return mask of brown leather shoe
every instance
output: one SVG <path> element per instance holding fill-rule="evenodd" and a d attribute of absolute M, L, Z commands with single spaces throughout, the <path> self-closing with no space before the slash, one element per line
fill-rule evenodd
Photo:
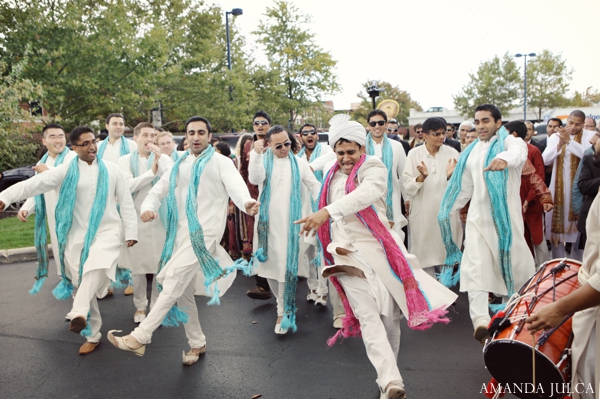
<path fill-rule="evenodd" d="M 80 347 L 79 352 L 79 354 L 82 355 L 86 355 L 94 351 L 99 343 L 99 342 L 94 343 L 92 342 L 87 341 Z"/>
<path fill-rule="evenodd" d="M 124 295 L 127 296 L 133 295 L 134 291 L 133 292 L 133 287 L 130 285 L 126 287 L 124 291 Z"/>
<path fill-rule="evenodd" d="M 256 286 L 251 290 L 247 291 L 247 296 L 253 299 L 263 300 L 267 300 L 273 297 L 271 292 L 264 289 L 262 287 Z"/>
<path fill-rule="evenodd" d="M 78 334 L 87 326 L 86 318 L 82 316 L 78 316 L 78 317 L 73 318 L 70 323 L 70 331 L 71 331 Z"/>

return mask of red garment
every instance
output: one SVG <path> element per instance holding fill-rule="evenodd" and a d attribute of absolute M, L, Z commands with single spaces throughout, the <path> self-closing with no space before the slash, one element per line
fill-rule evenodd
<path fill-rule="evenodd" d="M 527 143 L 528 153 L 527 157 L 532 164 L 535 169 L 536 174 L 543 180 L 545 179 L 545 167 L 542 156 L 539 149 L 535 146 L 531 144 Z"/>
<path fill-rule="evenodd" d="M 241 246 L 242 255 L 247 258 L 253 254 L 253 249 L 254 217 L 239 210 L 237 212 L 237 229 L 239 236 L 239 242 Z M 240 173 L 248 188 L 250 195 L 253 199 L 258 200 L 259 191 L 258 186 L 250 183 L 248 177 L 249 174 L 248 169 L 250 153 L 253 149 L 254 140 L 247 140 L 240 152 L 241 152 L 240 156 L 238 159 L 239 164 L 238 166 Z"/>
<path fill-rule="evenodd" d="M 543 227 L 543 204 L 547 203 L 552 204 L 553 202 L 551 194 L 544 181 L 538 174 L 532 163 L 528 159 L 525 163 L 522 172 L 520 192 L 522 206 L 527 199 L 528 205 L 527 211 L 523 215 L 526 240 L 533 254 L 534 253 L 533 246 L 541 244 L 544 240 Z M 538 154 L 539 150 L 534 147 Z"/>

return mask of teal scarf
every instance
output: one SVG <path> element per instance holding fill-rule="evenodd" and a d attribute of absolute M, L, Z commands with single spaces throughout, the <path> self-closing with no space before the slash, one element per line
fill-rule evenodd
<path fill-rule="evenodd" d="M 120 156 L 128 155 L 131 151 L 129 145 L 125 136 L 121 136 L 121 141 Z M 98 158 L 102 158 L 104 153 L 106 149 L 106 147 L 109 141 L 109 137 L 106 137 L 102 142 L 99 147 L 97 152 L 97 156 Z"/>
<path fill-rule="evenodd" d="M 38 265 L 35 279 L 37 279 L 29 293 L 33 295 L 39 292 L 43 285 L 48 275 L 47 233 L 46 224 L 46 209 L 45 198 L 43 194 L 35 196 L 35 219 L 34 242 L 36 249 L 38 261 Z M 69 153 L 70 149 L 65 147 L 63 151 L 57 156 L 54 165 L 56 167 L 62 164 L 67 153 Z M 38 164 L 45 164 L 49 155 L 47 151 Z"/>
<path fill-rule="evenodd" d="M 500 265 L 501 272 L 506 285 L 509 298 L 514 292 L 514 285 L 512 270 L 510 250 L 512 245 L 512 231 L 507 199 L 508 179 L 508 169 L 501 171 L 490 171 L 484 172 L 484 177 L 490 199 L 490 207 L 495 229 L 497 234 Z M 461 190 L 462 180 L 463 175 L 469 155 L 479 140 L 476 140 L 467 147 L 460 157 L 444 194 L 438 215 L 438 222 L 440 226 L 443 240 L 446 250 L 445 266 L 439 276 L 441 282 L 447 286 L 455 285 L 459 279 L 459 271 L 453 275 L 453 266 L 461 262 L 462 254 L 452 237 L 451 226 L 449 214 Z M 504 151 L 504 141 L 510 133 L 502 126 L 497 133 L 497 138 L 490 146 L 486 155 L 484 163 L 486 168 L 498 154 Z"/>
<path fill-rule="evenodd" d="M 180 155 L 178 151 L 176 149 L 171 153 L 171 157 L 174 162 L 176 162 L 180 159 L 182 155 Z"/>
<path fill-rule="evenodd" d="M 386 134 L 384 134 L 382 144 L 382 156 L 381 160 L 387 169 L 388 173 L 387 180 L 387 186 L 388 188 L 386 196 L 386 216 L 389 221 L 394 222 L 394 214 L 392 201 L 393 193 L 393 152 L 391 143 Z M 366 149 L 367 155 L 375 155 L 374 144 L 371 131 L 367 134 Z"/>
<path fill-rule="evenodd" d="M 53 295 L 60 300 L 65 300 L 71 296 L 73 289 L 72 281 L 66 276 L 64 254 L 69 233 L 72 226 L 74 209 L 77 195 L 77 185 L 80 177 L 79 170 L 79 156 L 71 161 L 66 175 L 61 187 L 55 213 L 56 221 L 56 231 L 59 249 L 59 260 L 61 271 L 61 281 L 57 287 L 53 290 Z M 109 186 L 109 178 L 106 166 L 100 157 L 96 157 L 99 169 L 97 182 L 96 193 L 92 206 L 88 223 L 88 227 L 85 235 L 83 248 L 80 257 L 80 261 L 78 275 L 78 284 L 81 283 L 84 265 L 87 260 L 91 244 L 94 239 L 105 211 L 107 201 Z"/>
<path fill-rule="evenodd" d="M 293 222 L 302 218 L 301 189 L 301 181 L 297 158 L 291 151 L 288 156 L 290 161 L 291 173 L 290 213 L 288 224 L 288 236 L 286 264 L 284 299 L 284 315 L 281 324 L 282 330 L 290 329 L 297 332 L 296 319 L 296 308 L 295 301 L 297 282 L 300 225 Z M 258 227 L 258 249 L 255 256 L 261 262 L 265 262 L 268 258 L 269 211 L 271 196 L 271 179 L 273 171 L 274 154 L 270 148 L 263 156 L 263 160 L 266 176 L 260 196 L 260 204 Z"/>
<path fill-rule="evenodd" d="M 134 179 L 139 177 L 139 153 L 136 149 L 132 154 L 130 160 L 130 169 Z M 159 211 L 160 219 L 165 229 L 167 228 L 166 219 L 166 199 L 162 199 Z M 155 154 L 151 152 L 148 158 L 147 163 L 147 169 L 150 170 L 154 161 Z M 156 177 L 152 180 L 151 185 L 153 186 L 161 179 L 157 172 Z M 132 193 L 134 199 L 135 199 L 139 191 L 134 192 L 136 193 Z"/>
<path fill-rule="evenodd" d="M 309 162 L 310 163 L 314 161 L 321 156 L 322 148 L 321 142 L 320 144 L 318 141 L 310 157 Z M 317 170 L 319 171 L 314 171 L 314 174 L 318 181 L 322 183 L 323 181 L 323 171 L 321 170 Z M 301 150 L 298 152 L 297 156 L 299 157 L 303 157 L 307 148 L 304 145 Z M 314 208 L 313 211 L 317 211 Z"/>

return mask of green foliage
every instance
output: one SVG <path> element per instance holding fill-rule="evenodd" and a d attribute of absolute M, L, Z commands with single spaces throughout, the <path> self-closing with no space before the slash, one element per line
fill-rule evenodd
<path fill-rule="evenodd" d="M 356 94 L 362 100 L 361 103 L 360 108 L 353 112 L 352 118 L 366 126 L 367 121 L 366 118 L 368 114 L 372 109 L 372 101 L 367 92 L 367 87 L 371 85 L 375 82 L 380 89 L 384 89 L 376 100 L 377 105 L 383 100 L 390 99 L 397 101 L 400 106 L 400 110 L 396 118 L 403 126 L 408 126 L 408 119 L 410 107 L 418 111 L 422 111 L 422 108 L 419 103 L 413 100 L 408 92 L 399 88 L 398 86 L 393 86 L 391 83 L 383 81 L 375 81 L 369 80 L 363 84 L 364 90 Z"/>
<path fill-rule="evenodd" d="M 572 71 L 567 68 L 566 62 L 560 54 L 555 55 L 548 50 L 543 50 L 542 53 L 533 58 L 528 61 L 527 70 L 527 102 L 528 107 L 537 110 L 538 120 L 541 120 L 542 113 L 544 109 L 563 107 L 569 105 L 569 100 L 566 95 L 569 88 L 569 82 L 571 79 Z"/>
<path fill-rule="evenodd" d="M 472 117 L 475 107 L 480 104 L 489 103 L 496 105 L 500 110 L 503 115 L 507 115 L 511 109 L 515 106 L 520 96 L 522 84 L 522 78 L 512 55 L 505 53 L 501 58 L 497 56 L 490 60 L 481 63 L 476 73 L 469 73 L 470 82 L 466 84 L 458 94 L 453 96 L 455 108 L 463 117 Z"/>
<path fill-rule="evenodd" d="M 600 104 L 600 93 L 596 90 L 589 86 L 583 93 L 576 91 L 571 99 L 569 99 L 569 105 L 576 107 L 588 107 Z"/>
<path fill-rule="evenodd" d="M 41 100 L 43 95 L 41 87 L 27 79 L 22 78 L 23 70 L 28 61 L 27 56 L 15 65 L 10 74 L 4 75 L 6 67 L 0 60 L 0 171 L 35 163 L 37 159 L 35 154 L 39 146 L 32 142 L 28 130 L 34 123 L 34 119 L 27 110 L 21 108 L 21 103 L 33 100 Z"/>
<path fill-rule="evenodd" d="M 270 87 L 270 94 L 274 100 L 287 110 L 289 114 L 289 120 L 292 130 L 296 116 L 311 107 L 314 103 L 319 101 L 322 94 L 327 93 L 336 93 L 339 89 L 336 76 L 333 71 L 336 64 L 331 55 L 316 44 L 314 39 L 315 35 L 303 27 L 311 22 L 310 16 L 303 14 L 291 3 L 282 0 L 275 2 L 274 6 L 266 9 L 266 19 L 260 22 L 257 31 L 252 32 L 258 36 L 258 42 L 265 46 L 265 51 L 269 59 L 269 70 L 274 72 L 269 79 L 276 79 Z M 269 112 L 268 106 L 263 107 Z"/>

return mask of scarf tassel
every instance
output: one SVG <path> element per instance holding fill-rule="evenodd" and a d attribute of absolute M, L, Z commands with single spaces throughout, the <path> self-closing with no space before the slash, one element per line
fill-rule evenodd
<path fill-rule="evenodd" d="M 411 329 L 420 331 L 424 331 L 430 328 L 437 323 L 447 324 L 451 321 L 447 316 L 447 310 L 443 307 L 430 311 L 424 312 L 416 312 L 410 315 L 409 319 L 408 324 Z M 411 300 L 408 297 L 407 295 L 407 300 Z"/>
<path fill-rule="evenodd" d="M 111 284 L 114 289 L 125 289 L 129 284 L 130 279 L 131 281 L 131 273 L 129 269 L 123 268 L 117 266 L 115 277 L 115 281 Z M 122 281 L 126 281 L 128 283 L 123 283 Z"/>
<path fill-rule="evenodd" d="M 71 297 L 74 289 L 73 285 L 69 280 L 65 281 L 64 279 L 60 281 L 60 283 L 53 289 L 52 293 L 55 298 L 59 300 L 66 300 Z"/>
<path fill-rule="evenodd" d="M 90 323 L 90 319 L 91 313 L 88 312 L 88 314 L 86 320 L 86 326 L 80 333 L 81 336 L 86 337 L 91 336 L 92 334 L 91 326 Z"/>
<path fill-rule="evenodd" d="M 455 286 L 458 282 L 460 278 L 460 266 L 455 274 L 453 266 L 443 266 L 442 271 L 437 274 L 438 281 L 442 284 L 447 287 L 451 287 Z"/>
<path fill-rule="evenodd" d="M 244 276 L 250 277 L 252 273 L 253 269 L 253 263 L 252 259 L 249 261 L 243 258 L 240 258 L 235 261 L 233 265 L 227 268 L 226 269 L 226 273 L 227 275 L 233 272 L 238 270 L 242 272 Z"/>
<path fill-rule="evenodd" d="M 39 293 L 39 292 L 42 287 L 44 283 L 47 278 L 47 276 L 42 276 L 38 278 L 36 278 L 36 282 L 34 284 L 32 288 L 29 292 L 32 295 Z"/>
<path fill-rule="evenodd" d="M 212 293 L 210 301 L 206 304 L 211 305 L 220 305 L 220 301 L 219 294 L 220 296 L 220 291 L 218 288 L 218 281 L 215 281 L 212 289 Z M 207 292 L 211 292 L 208 289 L 207 290 Z"/>
<path fill-rule="evenodd" d="M 347 314 L 342 320 L 342 329 L 341 329 L 327 341 L 327 346 L 331 347 L 336 343 L 339 338 L 344 338 L 344 339 L 352 337 L 361 337 L 360 323 L 358 319 L 352 314 Z"/>
<path fill-rule="evenodd" d="M 500 304 L 490 304 L 488 305 L 490 310 L 495 314 L 499 312 L 504 311 L 506 307 L 506 303 L 502 303 Z"/>
<path fill-rule="evenodd" d="M 186 324 L 189 320 L 189 315 L 182 310 L 177 306 L 175 304 L 169 311 L 165 317 L 161 324 L 166 327 L 177 327 L 181 324 Z"/>
<path fill-rule="evenodd" d="M 287 311 L 284 315 L 281 324 L 281 329 L 284 330 L 292 330 L 292 332 L 296 332 L 297 331 L 296 318 L 296 312 L 294 311 Z"/>
<path fill-rule="evenodd" d="M 258 249 L 255 254 L 256 259 L 260 262 L 266 262 L 268 258 L 268 256 L 264 249 L 262 247 Z"/>

